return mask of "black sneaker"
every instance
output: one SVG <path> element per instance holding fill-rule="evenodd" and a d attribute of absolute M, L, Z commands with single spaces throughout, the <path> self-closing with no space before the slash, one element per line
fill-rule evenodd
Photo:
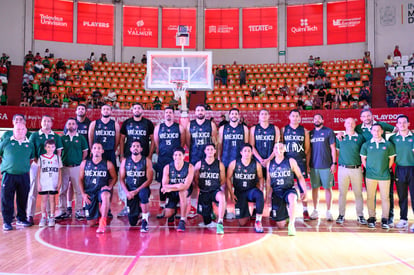
<path fill-rule="evenodd" d="M 363 216 L 359 216 L 357 219 L 357 223 L 358 223 L 362 225 L 367 225 L 368 222 L 367 221 Z"/>
<path fill-rule="evenodd" d="M 144 219 L 143 218 L 141 226 L 141 230 L 140 231 L 144 233 L 147 233 L 149 231 L 148 228 L 148 222 Z"/>
<path fill-rule="evenodd" d="M 376 224 L 376 221 L 374 217 L 370 217 L 367 222 L 368 226 L 368 228 L 375 228 Z"/>
<path fill-rule="evenodd" d="M 254 208 L 252 212 L 252 215 L 250 217 L 251 220 L 256 220 L 256 208 Z"/>
<path fill-rule="evenodd" d="M 177 230 L 179 232 L 184 232 L 185 230 L 185 222 L 184 220 L 180 220 L 178 225 Z"/>
<path fill-rule="evenodd" d="M 168 225 L 174 225 L 174 221 L 175 221 L 174 215 L 171 216 L 167 219 Z"/>
<path fill-rule="evenodd" d="M 9 223 L 4 223 L 3 226 L 3 231 L 9 231 L 13 230 L 13 228 L 11 224 Z"/>
<path fill-rule="evenodd" d="M 29 216 L 27 220 L 27 222 L 28 222 L 32 225 L 34 225 L 34 220 L 32 216 Z"/>
<path fill-rule="evenodd" d="M 344 223 L 344 219 L 345 220 L 343 215 L 339 215 L 337 219 L 336 218 L 336 223 L 338 224 L 342 224 L 341 225 Z"/>
<path fill-rule="evenodd" d="M 67 207 L 67 212 L 70 216 L 72 213 L 72 207 Z"/>
<path fill-rule="evenodd" d="M 69 215 L 65 212 L 63 213 L 62 213 L 54 218 L 56 219 L 54 220 L 63 220 L 69 218 Z"/>
<path fill-rule="evenodd" d="M 29 222 L 27 221 L 25 221 L 17 220 L 16 225 L 17 226 L 29 227 L 33 225 Z"/>
<path fill-rule="evenodd" d="M 381 225 L 382 229 L 390 229 L 389 223 L 389 219 L 383 218 L 381 220 Z"/>
<path fill-rule="evenodd" d="M 77 210 L 79 211 L 76 211 L 75 216 L 76 219 L 80 221 L 85 220 L 86 218 L 84 214 L 83 214 L 81 210 Z"/>
<path fill-rule="evenodd" d="M 389 218 L 387 221 L 388 226 L 389 228 L 393 228 L 394 226 L 394 218 L 392 217 L 393 218 Z"/>

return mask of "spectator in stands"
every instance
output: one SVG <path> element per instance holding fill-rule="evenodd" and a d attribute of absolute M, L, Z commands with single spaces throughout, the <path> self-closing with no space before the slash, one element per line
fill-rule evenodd
<path fill-rule="evenodd" d="M 93 70 L 92 61 L 89 60 L 85 62 L 84 66 L 84 70 L 87 71 L 91 71 Z"/>
<path fill-rule="evenodd" d="M 40 61 L 41 63 L 42 59 L 42 58 L 39 52 L 38 51 L 34 57 L 34 61 L 36 62 Z"/>
<path fill-rule="evenodd" d="M 401 72 L 400 71 L 397 75 L 396 79 L 395 77 L 395 82 L 397 87 L 401 86 L 404 82 L 404 78 Z"/>
<path fill-rule="evenodd" d="M 414 66 L 414 52 L 410 57 L 408 61 L 408 65 L 410 66 Z"/>
<path fill-rule="evenodd" d="M 220 128 L 220 127 L 229 123 L 227 120 L 225 115 L 223 113 L 221 116 L 221 121 L 219 123 L 218 128 Z"/>
<path fill-rule="evenodd" d="M 47 94 L 44 99 L 44 106 L 47 107 L 52 107 L 52 97 L 51 99 L 50 94 Z"/>
<path fill-rule="evenodd" d="M 239 75 L 239 79 L 240 83 L 239 81 L 240 86 L 245 85 L 246 85 L 246 79 L 247 75 L 246 71 L 244 67 L 241 67 L 241 69 Z"/>
<path fill-rule="evenodd" d="M 334 98 L 335 92 L 336 91 L 332 90 L 328 92 L 327 93 L 325 99 L 325 109 L 332 109 L 333 107 L 333 103 L 335 102 Z"/>
<path fill-rule="evenodd" d="M 55 108 L 59 108 L 61 106 L 59 98 L 57 94 L 53 94 L 51 102 L 51 106 Z"/>
<path fill-rule="evenodd" d="M 359 81 L 361 79 L 361 75 L 359 70 L 355 70 L 352 75 L 352 80 L 355 81 Z"/>
<path fill-rule="evenodd" d="M 399 47 L 400 46 L 396 45 L 393 54 L 394 52 L 394 57 L 401 57 L 402 55 L 399 49 Z"/>
<path fill-rule="evenodd" d="M 310 96 L 312 92 L 313 86 L 311 90 L 311 87 L 309 85 L 305 85 L 304 87 L 305 89 L 305 95 Z"/>
<path fill-rule="evenodd" d="M 104 99 L 107 103 L 108 102 L 112 103 L 117 101 L 117 96 L 116 92 L 112 89 L 110 89 L 106 97 L 104 97 Z"/>
<path fill-rule="evenodd" d="M 371 61 L 370 53 L 369 51 L 365 51 L 363 59 L 364 64 L 372 64 L 372 59 Z"/>
<path fill-rule="evenodd" d="M 147 64 L 147 59 L 146 54 L 143 54 L 141 59 L 141 63 L 143 64 Z"/>
<path fill-rule="evenodd" d="M 50 53 L 48 48 L 46 48 L 44 53 L 44 57 L 46 58 L 50 58 L 51 57 L 51 53 Z"/>
<path fill-rule="evenodd" d="M 92 98 L 94 102 L 94 105 L 99 105 L 100 100 L 101 102 L 102 97 L 102 93 L 97 89 L 93 91 L 92 94 Z"/>
<path fill-rule="evenodd" d="M 345 76 L 345 80 L 347 81 L 351 81 L 352 79 L 352 71 L 351 70 L 347 70 Z"/>
<path fill-rule="evenodd" d="M 59 58 L 57 62 L 56 63 L 56 69 L 59 70 L 66 70 L 66 67 L 64 61 L 63 62 L 62 58 Z"/>
<path fill-rule="evenodd" d="M 31 106 L 35 101 L 35 99 L 33 95 L 35 93 L 32 91 L 30 91 L 27 96 L 27 100 Z"/>
<path fill-rule="evenodd" d="M 325 89 L 321 88 L 322 89 L 319 89 L 317 93 L 317 97 L 321 100 L 322 104 L 324 104 L 326 100 L 326 93 Z"/>
<path fill-rule="evenodd" d="M 105 63 L 103 62 L 108 62 L 108 61 L 107 57 L 105 53 L 102 53 L 100 58 L 99 59 L 100 62 Z"/>
<path fill-rule="evenodd" d="M 21 107 L 29 107 L 30 105 L 28 101 L 28 99 L 25 95 L 22 99 L 22 100 L 19 105 Z"/>
<path fill-rule="evenodd" d="M 159 97 L 157 95 L 154 99 L 153 103 L 152 101 L 153 109 L 154 110 L 161 110 L 162 103 Z"/>
<path fill-rule="evenodd" d="M 308 61 L 308 67 L 313 67 L 315 65 L 315 61 L 312 55 L 310 55 Z"/>
<path fill-rule="evenodd" d="M 226 65 L 223 65 L 220 71 L 220 76 L 222 80 L 222 84 L 226 86 L 227 86 L 227 82 L 228 72 L 225 66 Z"/>
<path fill-rule="evenodd" d="M 385 70 L 388 70 L 389 67 L 393 66 L 394 62 L 392 57 L 390 56 L 392 55 L 388 55 L 384 62 Z"/>
<path fill-rule="evenodd" d="M 34 79 L 32 74 L 30 74 L 28 70 L 26 70 L 23 76 L 23 84 L 31 84 Z"/>
<path fill-rule="evenodd" d="M 305 99 L 304 102 L 304 109 L 307 110 L 312 110 L 313 105 L 312 98 L 313 97 L 309 97 Z"/>
<path fill-rule="evenodd" d="M 96 58 L 94 52 L 91 52 L 90 56 L 87 60 L 92 62 L 96 61 Z"/>
<path fill-rule="evenodd" d="M 281 87 L 280 86 L 279 91 L 282 96 L 286 96 L 290 93 L 290 89 L 286 83 Z"/>
<path fill-rule="evenodd" d="M 364 86 L 364 87 L 360 89 L 359 96 L 359 101 L 366 102 L 369 106 L 370 104 L 370 91 L 368 87 L 366 86 Z"/>
<path fill-rule="evenodd" d="M 331 87 L 331 82 L 329 78 L 327 77 L 323 77 L 322 79 L 324 83 L 324 87 L 327 89 L 330 89 Z"/>
<path fill-rule="evenodd" d="M 214 72 L 214 81 L 215 85 L 220 85 L 222 80 L 220 75 L 220 71 L 217 67 Z"/>
<path fill-rule="evenodd" d="M 30 61 L 34 61 L 34 57 L 32 51 L 27 51 L 29 52 L 25 55 L 24 62 L 25 64 Z"/>
<path fill-rule="evenodd" d="M 324 68 L 321 66 L 320 65 L 317 71 L 317 75 L 321 77 L 326 77 L 326 74 Z"/>
<path fill-rule="evenodd" d="M 264 85 L 259 89 L 261 90 L 258 90 L 258 94 L 261 99 L 263 97 L 266 96 L 267 92 L 267 88 L 266 84 L 262 84 Z"/>
<path fill-rule="evenodd" d="M 42 61 L 43 66 L 46 68 L 50 68 L 51 67 L 50 64 L 50 60 L 48 58 L 44 58 Z"/>
<path fill-rule="evenodd" d="M 343 92 L 340 88 L 336 88 L 335 90 L 334 101 L 335 103 L 339 103 L 340 104 L 342 102 L 343 98 L 342 99 L 343 93 Z"/>
<path fill-rule="evenodd" d="M 6 53 L 2 53 L 2 55 L 0 59 L 0 66 L 5 65 L 7 64 L 9 57 Z"/>
<path fill-rule="evenodd" d="M 350 90 L 348 88 L 344 88 L 342 94 L 342 101 L 347 101 L 348 103 L 349 104 L 351 100 L 353 100 L 351 93 L 350 95 Z"/>
<path fill-rule="evenodd" d="M 315 78 L 317 76 L 318 72 L 317 68 L 315 67 L 317 66 L 313 66 L 311 67 L 310 67 L 308 76 L 310 77 L 308 78 Z"/>
<path fill-rule="evenodd" d="M 318 75 L 314 83 L 314 87 L 317 89 L 321 89 L 325 88 L 324 83 L 324 82 L 321 77 L 322 76 Z"/>
<path fill-rule="evenodd" d="M 317 109 L 321 109 L 323 104 L 319 96 L 315 95 L 317 96 L 313 96 L 311 100 L 312 104 L 312 109 L 316 110 Z"/>
<path fill-rule="evenodd" d="M 7 91 L 5 90 L 3 91 L 2 92 L 0 98 L 0 104 L 3 106 L 8 105 L 8 100 Z"/>
<path fill-rule="evenodd" d="M 302 82 L 299 82 L 298 87 L 296 89 L 296 95 L 301 96 L 305 94 L 305 87 L 304 87 Z"/>
<path fill-rule="evenodd" d="M 250 96 L 254 98 L 255 97 L 258 95 L 257 88 L 255 84 L 254 87 L 253 85 L 250 91 Z"/>
<path fill-rule="evenodd" d="M 62 81 L 66 81 L 67 76 L 64 70 L 62 69 L 60 69 L 58 79 Z"/>
<path fill-rule="evenodd" d="M 385 78 L 385 86 L 388 86 L 391 82 L 392 80 L 393 82 L 394 78 L 391 73 L 392 72 L 387 72 Z"/>
<path fill-rule="evenodd" d="M 64 96 L 62 100 L 62 108 L 67 108 L 69 107 L 70 99 L 67 94 L 64 94 Z"/>
<path fill-rule="evenodd" d="M 39 60 L 34 66 L 34 69 L 35 73 L 42 73 L 45 67 L 44 66 Z"/>
<path fill-rule="evenodd" d="M 130 64 L 134 64 L 135 62 L 135 56 L 132 56 L 131 60 L 130 58 Z"/>
<path fill-rule="evenodd" d="M 3 77 L 7 78 L 7 73 L 8 71 L 6 65 L 0 65 L 0 76 Z"/>

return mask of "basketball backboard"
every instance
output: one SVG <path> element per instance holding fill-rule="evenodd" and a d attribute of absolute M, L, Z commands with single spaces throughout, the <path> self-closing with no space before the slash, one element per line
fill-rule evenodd
<path fill-rule="evenodd" d="M 212 74 L 212 53 L 208 51 L 147 51 L 147 71 L 145 83 L 145 90 L 173 90 L 175 82 L 180 81 L 184 82 L 186 89 L 194 91 L 199 90 L 213 90 L 214 86 L 214 80 Z"/>

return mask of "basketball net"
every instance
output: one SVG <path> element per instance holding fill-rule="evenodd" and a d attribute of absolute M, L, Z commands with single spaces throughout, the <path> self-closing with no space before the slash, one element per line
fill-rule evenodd
<path fill-rule="evenodd" d="M 172 82 L 172 87 L 174 94 L 174 99 L 178 101 L 179 100 L 181 100 L 181 111 L 184 115 L 184 113 L 188 113 L 186 96 L 187 82 L 182 80 L 177 80 Z"/>

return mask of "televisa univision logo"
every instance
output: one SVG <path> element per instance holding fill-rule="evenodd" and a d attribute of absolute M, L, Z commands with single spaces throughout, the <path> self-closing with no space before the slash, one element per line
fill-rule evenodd
<path fill-rule="evenodd" d="M 67 22 L 64 22 L 64 18 L 63 17 L 46 15 L 44 14 L 40 14 L 40 23 L 44 25 L 51 25 L 56 26 L 67 27 L 68 26 Z"/>

